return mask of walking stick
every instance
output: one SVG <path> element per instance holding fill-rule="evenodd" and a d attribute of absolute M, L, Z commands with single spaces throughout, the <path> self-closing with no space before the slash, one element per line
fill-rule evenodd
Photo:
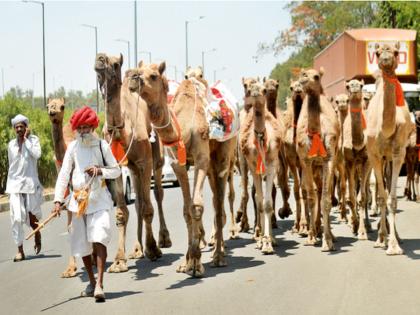
<path fill-rule="evenodd" d="M 45 227 L 45 225 L 55 217 L 57 216 L 57 212 L 52 212 L 46 220 L 40 223 L 38 223 L 38 227 L 29 234 L 25 239 L 27 240 L 29 239 L 44 227 Z"/>

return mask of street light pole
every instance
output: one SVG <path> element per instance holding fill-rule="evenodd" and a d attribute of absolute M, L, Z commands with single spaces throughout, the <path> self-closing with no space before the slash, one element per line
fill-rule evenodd
<path fill-rule="evenodd" d="M 43 42 L 43 80 L 44 100 L 44 105 L 45 107 L 47 103 L 46 100 L 46 78 L 45 53 L 45 21 L 44 6 L 44 2 L 40 1 L 24 0 L 23 1 L 23 2 L 28 3 L 33 3 L 40 4 L 42 7 L 42 22 Z"/>
<path fill-rule="evenodd" d="M 185 35 L 186 51 L 186 68 L 184 69 L 187 69 L 189 65 L 188 58 L 188 23 L 195 21 L 193 20 L 190 21 L 186 20 L 185 23 Z M 204 16 L 199 16 L 197 20 L 200 20 L 204 18 Z"/>
<path fill-rule="evenodd" d="M 1 68 L 2 76 L 2 98 L 4 99 L 5 92 L 5 88 L 4 85 L 5 87 L 4 80 L 4 68 Z"/>
<path fill-rule="evenodd" d="M 97 31 L 97 26 L 88 24 L 82 24 L 82 26 L 90 28 L 95 30 L 95 59 L 98 52 L 98 48 Z M 98 79 L 96 75 L 96 88 L 97 112 L 100 112 L 99 95 L 98 83 Z"/>
<path fill-rule="evenodd" d="M 139 54 L 148 54 L 149 58 L 149 64 L 151 64 L 152 57 L 151 56 L 151 52 L 149 51 L 139 51 Z"/>
<path fill-rule="evenodd" d="M 123 42 L 124 42 L 128 44 L 128 66 L 129 70 L 131 68 L 130 55 L 130 41 L 123 39 L 116 39 L 116 41 Z"/>
<path fill-rule="evenodd" d="M 134 58 L 135 68 L 137 65 L 137 53 L 136 53 L 138 48 L 137 47 L 137 1 L 135 0 L 134 3 L 134 49 L 135 53 Z"/>
<path fill-rule="evenodd" d="M 203 74 L 205 73 L 204 68 L 205 70 L 204 65 L 205 64 L 204 61 L 205 53 L 214 52 L 218 49 L 214 48 L 213 49 L 206 51 L 202 51 L 202 68 Z"/>

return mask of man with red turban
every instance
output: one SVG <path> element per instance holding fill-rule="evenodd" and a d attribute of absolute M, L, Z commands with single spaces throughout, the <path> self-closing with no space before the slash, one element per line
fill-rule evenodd
<path fill-rule="evenodd" d="M 99 123 L 99 119 L 95 112 L 89 107 L 85 106 L 74 113 L 71 118 L 70 122 L 73 130 L 77 130 L 76 140 L 69 144 L 64 157 L 62 167 L 58 176 L 55 191 L 55 212 L 59 213 L 64 201 L 64 197 L 70 178 L 70 173 L 74 170 L 71 177 L 73 189 L 67 209 L 73 213 L 70 234 L 71 254 L 82 258 L 89 277 L 90 283 L 80 295 L 85 296 L 94 296 L 97 301 L 105 301 L 105 296 L 103 289 L 103 277 L 107 253 L 106 247 L 110 240 L 110 211 L 113 207 L 113 201 L 105 183 L 105 179 L 116 179 L 121 173 L 119 166 L 113 155 L 107 142 L 98 138 L 93 132 Z M 94 249 L 97 256 L 97 264 L 98 276 L 96 280 L 93 273 L 91 255 Z"/>

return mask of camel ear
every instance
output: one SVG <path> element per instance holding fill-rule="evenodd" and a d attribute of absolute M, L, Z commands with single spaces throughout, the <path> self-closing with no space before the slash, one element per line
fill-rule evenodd
<path fill-rule="evenodd" d="M 334 99 L 331 95 L 330 97 L 329 95 L 328 100 L 330 103 L 333 103 Z"/>
<path fill-rule="evenodd" d="M 119 63 L 120 67 L 122 67 L 123 63 L 123 56 L 121 52 L 120 54 Z"/>
<path fill-rule="evenodd" d="M 263 83 L 267 82 L 266 81 L 266 77 L 264 75 L 263 79 Z"/>
<path fill-rule="evenodd" d="M 364 86 L 364 83 L 365 85 L 363 78 L 360 82 L 362 87 Z"/>
<path fill-rule="evenodd" d="M 51 101 L 51 100 L 52 99 L 48 98 L 47 102 L 47 106 Z"/>
<path fill-rule="evenodd" d="M 132 71 L 133 70 L 128 69 L 127 71 L 126 69 L 125 76 L 125 77 L 129 77 L 131 75 Z"/>
<path fill-rule="evenodd" d="M 257 82 L 260 82 L 260 80 L 259 76 L 256 78 Z"/>
<path fill-rule="evenodd" d="M 160 74 L 162 75 L 166 68 L 166 62 L 164 61 L 162 62 L 161 62 L 158 69 Z"/>
<path fill-rule="evenodd" d="M 321 66 L 319 72 L 321 78 L 325 72 L 324 68 Z"/>
<path fill-rule="evenodd" d="M 64 105 L 65 103 L 65 99 L 66 98 L 62 97 L 59 99 L 61 100 Z"/>
<path fill-rule="evenodd" d="M 245 78 L 243 76 L 242 78 L 242 84 L 246 83 L 245 82 Z"/>
<path fill-rule="evenodd" d="M 379 43 L 375 43 L 375 50 L 378 50 L 380 47 Z"/>
<path fill-rule="evenodd" d="M 138 64 L 138 68 L 141 68 L 143 65 L 143 60 L 140 60 Z"/>
<path fill-rule="evenodd" d="M 398 42 L 396 42 L 395 45 L 395 49 L 399 51 L 400 47 L 400 43 Z"/>

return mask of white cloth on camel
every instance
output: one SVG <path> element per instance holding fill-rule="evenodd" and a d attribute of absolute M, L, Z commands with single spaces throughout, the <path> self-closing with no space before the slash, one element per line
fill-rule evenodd
<path fill-rule="evenodd" d="M 69 229 L 70 238 L 71 255 L 78 257 L 84 257 L 92 254 L 93 247 L 91 243 L 100 243 L 106 246 L 109 244 L 111 238 L 110 215 L 108 210 L 102 210 L 90 214 L 84 215 L 78 218 L 74 215 L 72 217 L 72 222 Z"/>
<path fill-rule="evenodd" d="M 93 166 L 100 166 L 103 175 L 94 178 L 91 185 L 91 191 L 89 195 L 88 204 L 86 211 L 86 215 L 101 210 L 111 210 L 113 207 L 113 201 L 111 195 L 103 181 L 105 179 L 114 179 L 120 176 L 121 172 L 120 168 L 112 153 L 107 141 L 96 138 L 87 145 L 83 143 L 80 139 L 75 140 L 69 144 L 64 157 L 62 167 L 59 173 L 56 184 L 54 201 L 64 202 L 64 195 L 68 185 L 70 178 L 71 171 L 73 170 L 72 177 L 72 182 L 73 190 L 78 190 L 83 188 L 89 181 L 92 178 L 84 172 L 86 168 Z M 69 204 L 68 209 L 73 212 L 78 212 L 78 205 L 72 193 Z M 102 154 L 99 144 L 101 140 Z M 104 159 L 107 167 L 104 167 Z"/>

